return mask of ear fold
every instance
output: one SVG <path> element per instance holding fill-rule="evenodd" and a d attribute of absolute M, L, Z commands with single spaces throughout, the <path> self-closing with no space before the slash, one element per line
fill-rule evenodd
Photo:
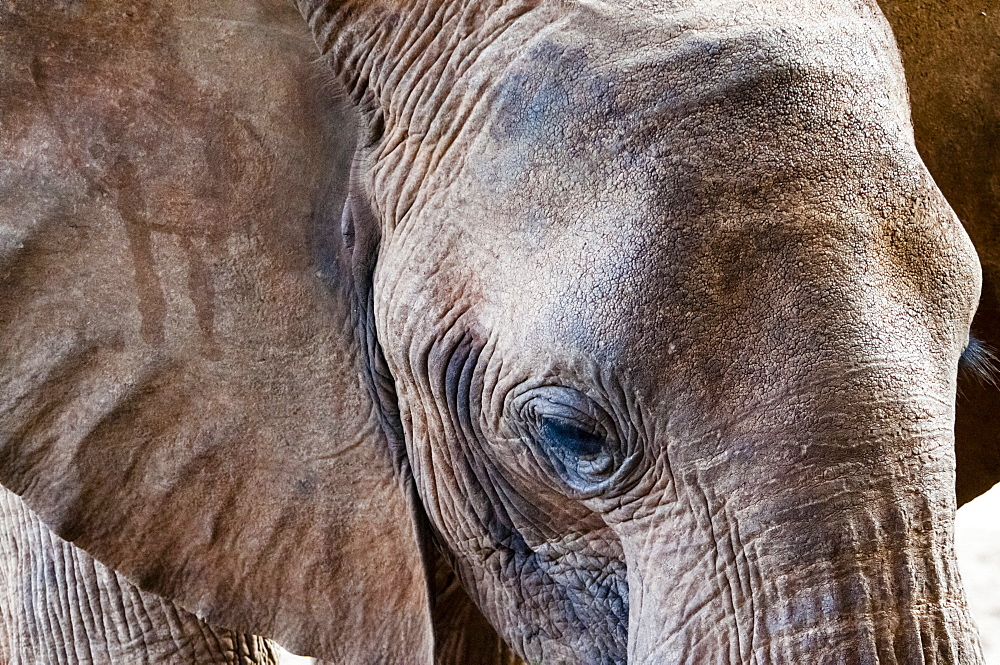
<path fill-rule="evenodd" d="M 0 201 L 0 481 L 22 497 L 54 530 L 149 589 L 220 625 L 275 637 L 292 649 L 342 662 L 430 663 L 433 645 L 428 589 L 412 500 L 397 476 L 379 417 L 365 382 L 367 353 L 355 334 L 351 304 L 341 285 L 350 252 L 340 252 L 344 148 L 331 148 L 351 121 L 330 105 L 310 62 L 314 49 L 299 16 L 279 2 L 151 3 L 68 3 L 30 0 L 0 7 L 0 115 L 3 125 Z"/>
<path fill-rule="evenodd" d="M 997 16 L 981 14 L 980 10 L 960 0 L 941 0 L 931 3 L 912 3 L 895 0 L 880 0 L 880 5 L 892 25 L 902 56 L 910 93 L 917 146 L 932 175 L 965 226 L 980 255 L 983 271 L 983 289 L 979 308 L 972 327 L 973 333 L 995 350 L 1000 348 L 1000 221 L 996 216 L 1000 205 L 1000 137 L 995 129 L 1000 123 L 1000 106 L 996 104 L 997 82 L 1000 78 L 1000 45 Z M 956 416 L 957 496 L 961 505 L 1000 483 L 1000 389 L 996 383 L 971 381 L 960 384 Z"/>
<path fill-rule="evenodd" d="M 198 663 L 202 665 L 277 665 L 280 656 L 275 646 L 266 639 L 208 625 L 165 599 L 138 590 L 120 575 L 93 560 L 88 554 L 52 534 L 16 495 L 0 487 L 0 663 L 27 663 L 104 665 L 118 663 Z"/>
<path fill-rule="evenodd" d="M 435 663 L 439 665 L 452 664 L 499 665 L 525 665 L 513 650 L 505 644 L 465 591 L 453 570 L 439 554 L 435 559 L 434 589 Z"/>

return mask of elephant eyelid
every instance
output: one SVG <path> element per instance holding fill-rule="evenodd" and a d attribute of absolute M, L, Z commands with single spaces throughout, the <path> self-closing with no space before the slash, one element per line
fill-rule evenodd
<path fill-rule="evenodd" d="M 583 392 L 563 386 L 542 386 L 523 393 L 517 397 L 512 415 L 522 440 L 543 467 L 560 479 L 560 484 L 574 495 L 581 497 L 602 494 L 616 485 L 622 465 L 629 457 L 614 421 L 609 413 Z"/>

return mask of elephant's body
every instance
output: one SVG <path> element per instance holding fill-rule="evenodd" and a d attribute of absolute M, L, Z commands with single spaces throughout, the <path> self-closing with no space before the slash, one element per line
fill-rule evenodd
<path fill-rule="evenodd" d="M 119 574 L 98 563 L 86 553 L 53 535 L 16 495 L 4 489 L 0 494 L 0 663 L 16 665 L 277 665 L 279 656 L 273 644 L 263 638 L 210 626 L 167 600 L 139 590 Z"/>
<path fill-rule="evenodd" d="M 59 533 L 120 572 L 97 575 L 114 607 L 140 593 L 116 584 L 119 573 L 217 624 L 268 636 L 332 662 L 425 665 L 544 663 L 979 663 L 981 658 L 953 561 L 954 387 L 980 282 L 973 249 L 915 152 L 902 72 L 889 29 L 873 2 L 776 0 L 661 2 L 298 0 L 305 22 L 281 0 L 137 3 L 24 0 L 0 5 L 0 276 L 0 479 Z M 960 403 L 959 494 L 964 501 L 996 480 L 992 429 L 963 438 Z M 55 597 L 83 597 L 97 578 L 69 574 Z M 31 556 L 56 560 L 69 546 L 44 538 Z M 178 627 L 165 612 L 148 634 Z M 25 597 L 8 586 L 11 613 Z"/>

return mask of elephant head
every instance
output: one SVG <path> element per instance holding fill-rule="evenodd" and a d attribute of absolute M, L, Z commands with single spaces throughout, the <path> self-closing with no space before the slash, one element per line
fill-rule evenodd
<path fill-rule="evenodd" d="M 330 119 L 321 76 L 312 113 L 271 108 L 274 127 L 230 112 L 282 76 L 250 73 L 234 99 L 211 99 L 213 53 L 196 53 L 198 76 L 171 75 L 182 26 L 223 25 L 240 3 L 142 5 L 134 12 L 69 3 L 45 10 L 84 30 L 111 24 L 127 47 L 78 69 L 64 64 L 75 33 L 55 30 L 48 50 L 22 70 L 21 115 L 35 119 L 12 144 L 26 168 L 5 180 L 7 242 L 4 256 L 0 478 L 61 534 L 152 590 L 221 624 L 277 637 L 293 648 L 343 662 L 430 663 L 441 638 L 440 551 L 482 613 L 519 655 L 531 663 L 979 663 L 981 658 L 956 569 L 952 544 L 956 373 L 980 290 L 974 248 L 915 151 L 902 71 L 889 28 L 873 2 L 818 2 L 408 2 L 299 0 L 327 67 L 359 114 L 356 147 L 341 197 L 333 138 L 344 123 Z M 263 2 L 250 11 L 263 41 L 295 34 L 282 7 Z M 199 143 L 182 140 L 188 126 L 220 138 L 222 161 L 203 173 Z M 295 159 L 272 160 L 269 144 L 312 135 Z"/>

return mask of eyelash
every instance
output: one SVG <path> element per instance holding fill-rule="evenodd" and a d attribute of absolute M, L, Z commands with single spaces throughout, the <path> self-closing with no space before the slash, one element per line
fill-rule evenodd
<path fill-rule="evenodd" d="M 968 344 L 961 354 L 959 361 L 959 375 L 961 379 L 973 381 L 985 385 L 997 386 L 1000 368 L 996 354 L 989 346 L 978 339 L 970 335 Z"/>

